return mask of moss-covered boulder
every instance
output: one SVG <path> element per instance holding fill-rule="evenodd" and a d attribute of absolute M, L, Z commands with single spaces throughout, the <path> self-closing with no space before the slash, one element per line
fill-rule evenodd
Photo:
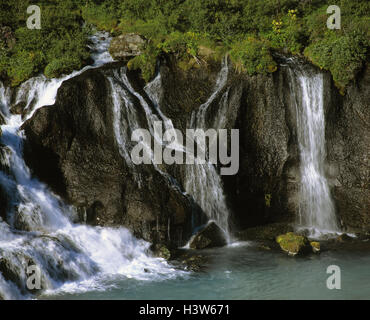
<path fill-rule="evenodd" d="M 320 242 L 315 241 L 311 241 L 313 242 L 310 242 L 310 246 L 311 246 L 313 252 L 315 253 L 319 253 L 321 249 Z"/>
<path fill-rule="evenodd" d="M 309 252 L 311 247 L 308 240 L 305 236 L 299 235 L 296 234 L 292 232 L 288 232 L 288 233 L 280 235 L 276 237 L 276 241 L 280 246 L 283 251 L 288 253 L 288 255 L 293 256 L 304 253 Z"/>
<path fill-rule="evenodd" d="M 137 56 L 141 54 L 146 42 L 144 38 L 137 34 L 133 33 L 127 33 L 114 38 L 111 40 L 109 51 L 112 57 L 116 60 L 126 60 L 133 57 Z"/>
<path fill-rule="evenodd" d="M 151 249 L 152 249 L 153 254 L 157 257 L 162 258 L 166 260 L 170 260 L 171 258 L 171 253 L 169 249 L 164 245 L 160 244 L 156 244 L 158 245 L 153 245 Z"/>

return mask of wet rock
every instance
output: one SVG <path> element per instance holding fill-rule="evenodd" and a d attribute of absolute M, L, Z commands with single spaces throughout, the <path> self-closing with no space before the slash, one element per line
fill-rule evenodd
<path fill-rule="evenodd" d="M 10 111 L 11 113 L 16 114 L 23 114 L 24 109 L 26 106 L 26 102 L 22 101 L 19 102 L 11 106 Z"/>
<path fill-rule="evenodd" d="M 109 51 L 112 57 L 116 60 L 124 60 L 141 54 L 146 41 L 144 38 L 137 34 L 133 33 L 126 33 L 128 34 L 123 34 L 112 39 L 110 46 Z"/>
<path fill-rule="evenodd" d="M 191 218 L 202 212 L 189 196 L 183 194 L 181 190 L 172 186 L 167 178 L 151 166 L 145 165 L 129 166 L 121 155 L 114 131 L 114 112 L 110 84 L 106 76 L 113 76 L 113 72 L 124 65 L 116 63 L 97 69 L 89 70 L 74 78 L 65 81 L 59 89 L 54 106 L 41 107 L 23 126 L 27 138 L 24 147 L 24 159 L 34 174 L 43 181 L 67 202 L 75 206 L 82 221 L 92 225 L 111 226 L 123 225 L 130 229 L 136 236 L 151 242 L 183 246 L 189 239 L 192 231 Z M 147 122 L 143 113 L 138 113 L 138 121 L 145 128 Z M 129 74 L 130 81 L 136 89 L 135 74 Z M 137 104 L 137 99 L 132 101 Z M 139 109 L 139 105 L 134 106 Z"/>
<path fill-rule="evenodd" d="M 294 234 L 293 232 L 290 232 L 286 234 L 280 235 L 276 238 L 276 242 L 280 245 L 280 248 L 290 256 L 294 256 L 298 254 L 300 254 L 307 253 L 310 249 L 311 248 L 309 242 L 307 238 L 303 236 Z"/>
<path fill-rule="evenodd" d="M 265 244 L 259 244 L 258 247 L 260 250 L 269 251 L 271 250 L 271 247 Z"/>
<path fill-rule="evenodd" d="M 225 246 L 227 243 L 225 239 L 225 235 L 223 231 L 218 227 L 216 223 L 212 222 L 210 222 L 210 223 L 197 233 L 190 241 L 190 248 L 195 249 L 203 249 L 208 248 Z"/>
<path fill-rule="evenodd" d="M 156 257 L 164 258 L 166 260 L 170 260 L 171 256 L 171 252 L 170 251 L 165 245 L 157 244 L 152 246 L 151 249 L 153 253 Z"/>
<path fill-rule="evenodd" d="M 315 253 L 319 253 L 321 249 L 320 242 L 315 241 L 311 241 L 310 244 L 312 248 L 312 251 Z"/>
<path fill-rule="evenodd" d="M 1 257 L 0 262 L 0 271 L 3 276 L 5 280 L 10 281 L 20 286 L 23 286 L 22 279 L 20 279 L 21 274 L 20 270 L 15 269 L 15 266 L 11 264 L 9 260 Z"/>
<path fill-rule="evenodd" d="M 271 224 L 249 228 L 239 232 L 235 234 L 239 240 L 245 241 L 266 240 L 274 240 L 279 235 L 294 231 L 294 227 L 290 224 L 282 223 L 275 223 Z"/>
<path fill-rule="evenodd" d="M 370 97 L 370 68 L 368 63 L 354 82 L 349 85 L 344 96 L 340 95 L 336 89 L 332 81 L 327 81 L 325 90 L 329 108 L 327 112 L 327 119 L 325 135 L 327 142 L 327 155 L 328 165 L 327 172 L 332 189 L 332 192 L 336 207 L 336 212 L 340 222 L 342 230 L 352 233 L 353 231 L 362 230 L 362 232 L 369 230 L 370 224 L 370 192 L 369 175 L 370 133 L 369 127 L 370 111 L 369 105 Z"/>
<path fill-rule="evenodd" d="M 351 242 L 355 240 L 354 238 L 350 236 L 345 233 L 342 234 L 335 239 L 337 243 L 338 242 L 342 242 L 340 243 L 347 242 Z"/>

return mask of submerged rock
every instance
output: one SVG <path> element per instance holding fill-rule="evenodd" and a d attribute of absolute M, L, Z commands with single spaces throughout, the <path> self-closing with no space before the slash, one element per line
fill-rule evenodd
<path fill-rule="evenodd" d="M 280 245 L 280 247 L 283 251 L 287 252 L 289 256 L 294 256 L 298 254 L 306 253 L 310 247 L 309 241 L 308 240 L 305 236 L 297 235 L 292 232 L 288 232 L 288 233 L 281 235 L 280 235 L 276 238 L 276 242 Z"/>
<path fill-rule="evenodd" d="M 351 242 L 355 239 L 354 238 L 350 236 L 345 233 L 342 234 L 336 238 L 336 241 L 339 242 Z"/>
<path fill-rule="evenodd" d="M 225 246 L 227 243 L 226 241 L 224 232 L 219 228 L 215 222 L 211 222 L 194 236 L 191 240 L 190 243 L 190 248 L 195 249 L 203 249 L 208 248 Z"/>

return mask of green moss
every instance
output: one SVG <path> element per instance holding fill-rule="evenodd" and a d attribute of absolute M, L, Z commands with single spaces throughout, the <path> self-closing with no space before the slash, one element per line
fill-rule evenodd
<path fill-rule="evenodd" d="M 272 198 L 271 194 L 265 194 L 265 203 L 266 207 L 270 207 L 271 205 L 271 198 Z"/>
<path fill-rule="evenodd" d="M 320 252 L 320 243 L 315 241 L 311 241 L 313 242 L 310 242 L 310 244 L 314 253 L 316 253 Z"/>
<path fill-rule="evenodd" d="M 308 245 L 308 241 L 306 237 L 294 234 L 293 232 L 289 232 L 289 233 L 284 234 L 276 237 L 276 241 L 280 246 L 282 250 L 293 256 L 298 254 L 302 252 L 307 246 Z"/>

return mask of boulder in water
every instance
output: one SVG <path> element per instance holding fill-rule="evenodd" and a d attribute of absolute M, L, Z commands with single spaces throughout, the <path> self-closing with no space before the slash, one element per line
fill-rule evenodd
<path fill-rule="evenodd" d="M 296 234 L 292 232 L 288 232 L 288 233 L 280 235 L 276 238 L 276 242 L 280 245 L 281 249 L 285 252 L 290 256 L 296 256 L 294 255 L 305 253 L 309 251 L 311 247 L 308 240 L 305 236 L 299 235 Z"/>
<path fill-rule="evenodd" d="M 225 233 L 220 229 L 215 222 L 210 222 L 193 237 L 190 242 L 190 248 L 195 249 L 202 249 L 215 247 L 219 247 L 223 246 L 227 244 L 225 237 Z"/>
<path fill-rule="evenodd" d="M 171 256 L 170 250 L 164 245 L 160 244 L 158 244 L 152 246 L 151 249 L 156 257 L 163 258 L 166 260 L 170 260 Z"/>
<path fill-rule="evenodd" d="M 321 249 L 320 244 L 320 242 L 315 241 L 311 241 L 313 242 L 310 242 L 311 248 L 312 246 L 312 251 L 315 253 L 319 253 Z"/>

